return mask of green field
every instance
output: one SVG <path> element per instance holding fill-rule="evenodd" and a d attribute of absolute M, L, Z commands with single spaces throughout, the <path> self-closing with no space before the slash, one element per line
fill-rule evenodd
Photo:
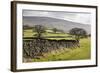
<path fill-rule="evenodd" d="M 80 47 L 74 48 L 73 49 L 69 48 L 62 49 L 54 51 L 47 53 L 45 53 L 43 57 L 40 57 L 40 59 L 31 59 L 31 62 L 37 62 L 50 61 L 54 61 L 69 60 L 75 60 L 90 59 L 91 57 L 91 46 L 90 48 L 91 44 L 91 41 L 89 40 L 91 40 L 89 36 L 88 38 L 86 38 L 80 39 Z M 64 33 L 49 33 L 53 31 L 49 30 L 46 30 L 45 34 L 44 32 L 43 35 L 45 37 L 55 37 L 57 38 L 52 38 L 47 38 L 45 39 L 57 40 L 66 39 L 66 40 L 70 39 L 70 40 L 75 38 L 70 37 L 68 36 L 72 36 L 71 35 Z M 23 34 L 25 35 L 22 37 L 35 37 L 36 32 L 33 32 L 32 29 L 27 29 L 29 30 L 24 30 Z M 62 38 L 58 38 L 56 37 L 57 36 L 64 37 Z"/>
<path fill-rule="evenodd" d="M 56 32 L 58 33 L 53 33 L 53 31 L 51 30 L 46 30 L 46 32 L 41 35 L 47 39 L 56 40 L 67 39 L 65 40 L 74 39 L 73 37 L 70 37 L 72 36 L 66 33 L 62 33 Z M 28 30 L 24 30 L 23 33 L 23 37 L 33 37 L 33 38 L 37 36 L 34 36 L 38 33 L 32 31 L 32 29 L 26 29 Z M 56 38 L 55 39 L 55 37 L 56 37 Z"/>
<path fill-rule="evenodd" d="M 90 38 L 86 38 L 88 39 L 81 39 L 80 42 L 80 48 L 76 48 L 70 49 L 71 48 L 67 49 L 69 48 L 65 48 L 65 50 L 52 51 L 53 52 L 45 54 L 47 56 L 42 57 L 39 59 L 32 59 L 32 62 L 36 62 L 47 61 L 55 61 L 68 60 L 76 60 L 89 59 L 91 58 L 90 53 L 91 55 L 90 42 Z"/>

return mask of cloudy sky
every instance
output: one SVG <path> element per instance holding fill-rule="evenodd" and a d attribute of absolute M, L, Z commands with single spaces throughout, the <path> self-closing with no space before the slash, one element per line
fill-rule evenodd
<path fill-rule="evenodd" d="M 91 19 L 91 14 L 86 12 L 72 12 L 58 11 L 60 12 L 56 11 L 41 11 L 37 10 L 39 11 L 31 10 L 23 10 L 23 16 L 28 17 L 36 16 L 47 17 L 55 18 L 60 19 L 71 21 L 85 24 L 91 24 L 90 17 Z"/>

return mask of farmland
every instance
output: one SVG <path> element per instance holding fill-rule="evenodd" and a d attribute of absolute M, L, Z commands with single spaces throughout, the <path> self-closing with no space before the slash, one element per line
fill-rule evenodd
<path fill-rule="evenodd" d="M 65 48 L 65 50 L 58 50 L 58 52 L 52 51 L 52 53 L 48 53 L 44 55 L 47 55 L 43 58 L 37 59 L 32 59 L 33 62 L 48 61 L 57 61 L 61 60 L 59 61 L 64 60 L 77 60 L 90 59 L 91 58 L 90 54 L 91 54 L 90 50 L 91 52 L 90 45 L 90 38 L 86 39 L 81 39 L 80 42 L 80 47 L 81 45 L 80 49 L 79 47 L 74 49 L 70 49 L 66 48 L 68 49 Z"/>
<path fill-rule="evenodd" d="M 32 59 L 28 58 L 29 60 L 26 62 L 39 62 L 50 61 L 54 61 L 69 60 L 75 60 L 90 59 L 91 58 L 90 53 L 91 55 L 91 51 L 90 47 L 91 49 L 90 45 L 91 47 L 90 41 L 91 43 L 90 39 L 91 40 L 89 36 L 88 38 L 84 38 L 80 39 L 80 47 L 74 48 L 69 48 L 59 49 L 55 51 L 56 50 L 51 50 L 53 51 L 45 53 L 44 52 L 43 57 L 39 57 L 39 59 L 35 58 L 30 58 Z M 46 39 L 53 40 L 75 40 L 74 36 L 71 35 L 67 33 L 62 32 L 58 32 L 54 33 L 51 29 L 47 29 L 46 28 L 45 33 L 42 34 L 42 37 Z M 37 33 L 31 29 L 26 29 L 24 30 L 23 31 L 23 38 L 28 38 L 26 37 L 35 38 Z M 28 39 L 23 39 L 26 40 Z"/>
<path fill-rule="evenodd" d="M 59 32 L 53 33 L 53 31 L 49 29 L 50 30 L 46 30 L 46 32 L 41 35 L 47 39 L 56 40 L 67 39 L 65 40 L 70 39 L 74 39 L 72 36 L 66 33 L 63 33 Z M 31 29 L 27 29 L 23 31 L 24 36 L 22 37 L 31 37 L 35 38 L 36 32 L 35 32 Z"/>

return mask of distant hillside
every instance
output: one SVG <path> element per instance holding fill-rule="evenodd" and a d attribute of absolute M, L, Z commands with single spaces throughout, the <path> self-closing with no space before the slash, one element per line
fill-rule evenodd
<path fill-rule="evenodd" d="M 51 28 L 55 28 L 63 30 L 65 32 L 67 32 L 71 29 L 77 27 L 78 28 L 82 28 L 86 30 L 89 35 L 91 32 L 91 25 L 78 23 L 65 20 L 53 18 L 47 17 L 37 17 L 33 16 L 35 17 L 31 16 L 33 17 L 23 17 L 24 26 L 25 25 L 30 25 L 28 26 L 39 25 L 44 25 L 46 27 Z"/>

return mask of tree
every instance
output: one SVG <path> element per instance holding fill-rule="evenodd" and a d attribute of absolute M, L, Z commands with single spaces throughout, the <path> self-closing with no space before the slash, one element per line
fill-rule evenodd
<path fill-rule="evenodd" d="M 55 34 L 58 30 L 57 28 L 56 28 L 54 28 L 52 29 Z"/>
<path fill-rule="evenodd" d="M 45 27 L 41 25 L 35 25 L 33 29 L 33 32 L 34 30 L 37 34 L 37 36 L 36 34 L 37 38 L 41 38 L 43 33 L 45 33 Z"/>
<path fill-rule="evenodd" d="M 58 31 L 62 33 L 64 33 L 64 31 L 60 29 Z"/>
<path fill-rule="evenodd" d="M 80 40 L 81 37 L 85 37 L 87 34 L 87 33 L 84 29 L 80 28 L 73 28 L 68 32 L 72 35 L 74 35 L 76 40 Z"/>
<path fill-rule="evenodd" d="M 27 29 L 31 27 L 27 24 L 25 25 L 23 25 L 23 29 Z"/>

